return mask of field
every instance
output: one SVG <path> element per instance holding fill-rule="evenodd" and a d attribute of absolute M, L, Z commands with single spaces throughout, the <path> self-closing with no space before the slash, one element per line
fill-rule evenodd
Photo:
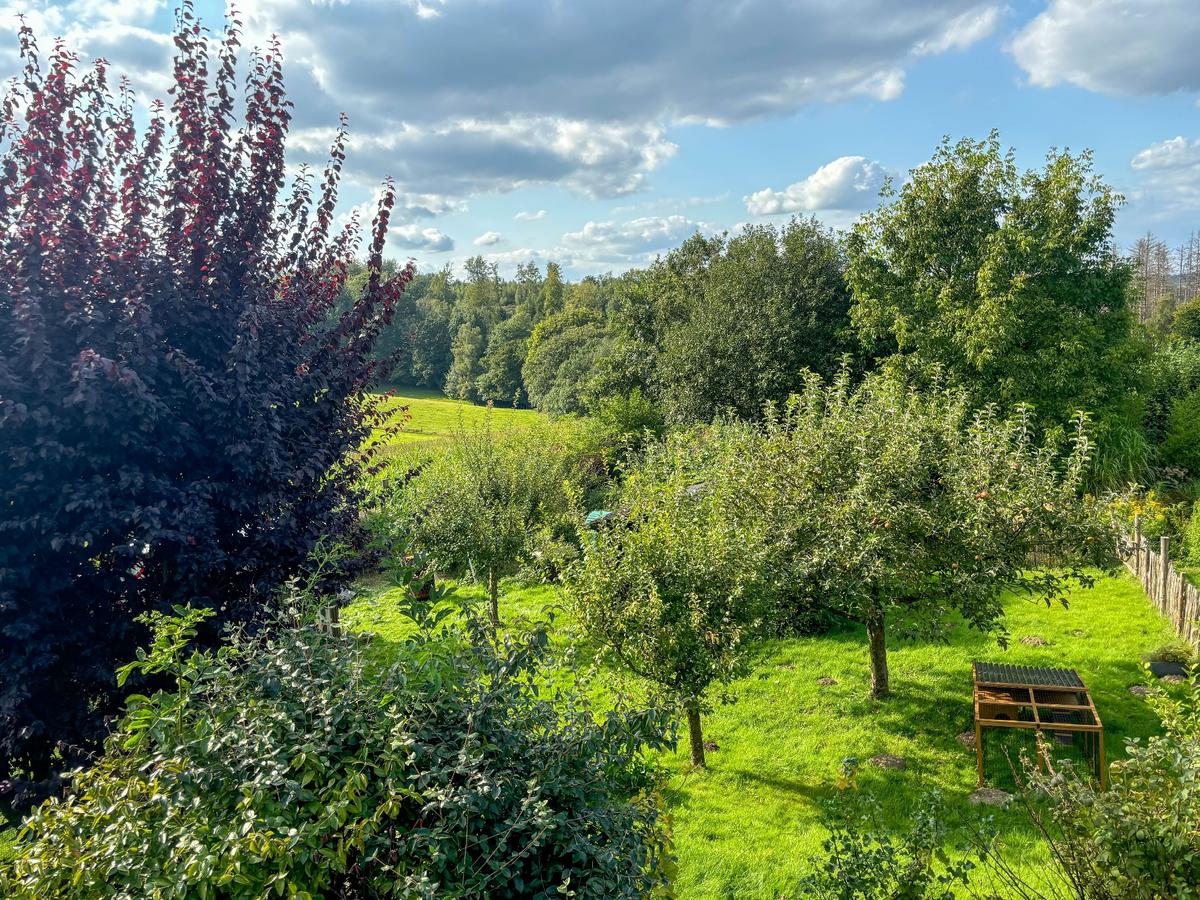
<path fill-rule="evenodd" d="M 1127 688 L 1141 681 L 1141 655 L 1171 640 L 1171 629 L 1152 609 L 1133 578 L 1123 573 L 1101 578 L 1094 589 L 1072 592 L 1067 610 L 1013 598 L 1007 604 L 1011 645 L 1002 650 L 994 640 L 960 627 L 945 644 L 889 642 L 894 696 L 881 703 L 867 698 L 868 666 L 864 634 L 850 628 L 819 637 L 773 641 L 756 652 L 752 674 L 731 686 L 732 704 L 718 705 L 706 720 L 706 737 L 720 748 L 709 754 L 709 771 L 691 771 L 685 747 L 662 760 L 670 776 L 669 800 L 680 867 L 677 889 L 680 898 L 774 898 L 789 896 L 823 841 L 822 810 L 839 790 L 835 787 L 843 759 L 853 756 L 862 761 L 858 792 L 879 797 L 884 827 L 901 827 L 916 802 L 935 789 L 943 793 L 956 828 L 980 816 L 964 799 L 975 786 L 975 757 L 957 739 L 972 723 L 970 664 L 974 659 L 1076 668 L 1090 688 L 1105 725 L 1109 759 L 1122 754 L 1123 739 L 1154 733 L 1157 719 Z M 364 583 L 364 596 L 347 611 L 346 622 L 375 635 L 382 651 L 407 630 L 382 583 Z M 997 815 L 1011 857 L 1031 873 L 1037 870 L 1046 852 L 1016 812 Z M 508 622 L 537 615 L 560 600 L 556 588 L 507 586 L 501 611 Z M 866 760 L 884 753 L 904 757 L 908 767 L 901 771 L 877 769 Z M 571 618 L 560 609 L 554 628 L 563 636 L 570 630 Z M 1021 637 L 1041 637 L 1044 646 L 1022 644 Z M 479 594 L 474 587 L 460 587 L 460 595 Z M 837 682 L 823 687 L 818 678 Z"/>
<path fill-rule="evenodd" d="M 385 408 L 396 414 L 400 430 L 387 441 L 381 439 L 385 436 L 377 434 L 373 440 L 379 447 L 379 459 L 390 462 L 415 460 L 435 450 L 437 445 L 461 429 L 468 430 L 484 426 L 490 415 L 492 427 L 498 430 L 509 430 L 537 420 L 538 415 L 535 411 L 505 407 L 490 408 L 463 401 L 453 400 L 436 391 L 407 387 L 398 387 L 386 393 Z"/>

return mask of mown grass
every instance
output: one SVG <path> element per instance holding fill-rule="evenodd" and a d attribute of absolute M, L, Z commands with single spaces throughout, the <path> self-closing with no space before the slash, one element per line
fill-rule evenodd
<path fill-rule="evenodd" d="M 733 703 L 716 706 L 706 718 L 706 738 L 716 743 L 707 771 L 691 770 L 685 747 L 661 760 L 670 776 L 668 795 L 679 862 L 677 893 L 682 898 L 796 897 L 795 882 L 808 871 L 827 833 L 822 822 L 844 759 L 853 755 L 863 761 L 857 792 L 878 798 L 883 827 L 902 828 L 915 805 L 933 789 L 943 793 L 956 839 L 962 839 L 981 815 L 965 798 L 975 788 L 975 757 L 956 737 L 972 727 L 970 663 L 975 659 L 1076 668 L 1091 689 L 1105 726 L 1109 760 L 1123 755 L 1124 738 L 1154 734 L 1158 723 L 1144 702 L 1127 689 L 1142 680 L 1141 655 L 1170 640 L 1171 631 L 1129 575 L 1102 577 L 1094 589 L 1072 592 L 1067 610 L 1012 597 L 1006 605 L 1011 644 L 1003 650 L 995 640 L 963 628 L 954 629 L 945 644 L 890 641 L 894 697 L 879 703 L 867 698 L 868 666 L 864 634 L 852 627 L 819 637 L 771 641 L 757 649 L 750 674 L 729 687 Z M 412 627 L 398 612 L 392 591 L 382 580 L 362 583 L 363 596 L 347 611 L 345 622 L 375 635 L 382 653 Z M 1015 811 L 995 814 L 1011 859 L 1035 878 L 1047 852 L 1022 816 Z M 560 602 L 556 588 L 506 586 L 502 612 L 507 622 L 530 618 Z M 901 771 L 877 769 L 866 760 L 883 752 L 904 757 L 908 767 Z M 554 626 L 561 645 L 571 633 L 572 619 L 560 609 Z M 1045 646 L 1030 646 L 1019 641 L 1026 636 L 1045 639 Z M 480 596 L 477 587 L 458 587 L 459 596 Z"/>
<path fill-rule="evenodd" d="M 438 445 L 460 430 L 470 430 L 481 427 L 491 418 L 491 426 L 500 432 L 533 424 L 540 417 L 537 411 L 507 407 L 489 407 L 451 399 L 439 392 L 420 388 L 399 387 L 383 391 L 385 409 L 396 414 L 395 421 L 401 428 L 389 436 L 378 432 L 367 444 L 377 446 L 377 459 L 390 464 L 397 461 L 409 464 L 436 453 Z"/>

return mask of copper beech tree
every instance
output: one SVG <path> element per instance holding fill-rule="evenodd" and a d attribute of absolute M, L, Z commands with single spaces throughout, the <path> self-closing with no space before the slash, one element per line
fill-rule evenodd
<path fill-rule="evenodd" d="M 239 75 L 239 21 L 230 17 L 220 38 L 208 38 L 187 4 L 178 13 L 170 106 L 155 102 L 142 129 L 128 87 L 110 88 L 103 59 L 86 67 L 59 41 L 43 61 L 28 26 L 19 32 L 24 71 L 10 86 L 0 113 L 0 793 L 20 807 L 100 739 L 120 700 L 113 672 L 147 636 L 134 617 L 181 601 L 214 608 L 219 622 L 251 619 L 277 584 L 301 567 L 320 536 L 343 534 L 355 520 L 354 479 L 369 460 L 356 449 L 383 413 L 361 394 L 377 370 L 369 352 L 413 272 L 386 277 L 382 255 L 394 193 L 387 183 L 370 229 L 363 285 L 349 307 L 335 305 L 349 265 L 359 252 L 359 224 L 337 225 L 334 218 L 346 138 L 343 120 L 322 175 L 288 176 L 284 158 L 291 106 L 285 95 L 279 46 L 251 53 Z"/>

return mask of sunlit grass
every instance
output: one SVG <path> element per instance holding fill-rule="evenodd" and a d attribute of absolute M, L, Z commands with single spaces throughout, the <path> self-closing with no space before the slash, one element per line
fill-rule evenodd
<path fill-rule="evenodd" d="M 972 727 L 971 661 L 981 659 L 1019 664 L 1076 668 L 1090 688 L 1105 726 L 1109 759 L 1122 755 L 1123 738 L 1153 734 L 1158 723 L 1143 701 L 1127 691 L 1141 680 L 1141 655 L 1171 639 L 1170 627 L 1152 608 L 1132 578 L 1124 574 L 1101 579 L 1094 589 L 1073 592 L 1068 610 L 1013 598 L 1006 606 L 1012 643 L 1002 650 L 995 640 L 959 627 L 944 644 L 891 641 L 890 652 L 894 697 L 881 703 L 868 699 L 868 665 L 864 634 L 853 627 L 820 637 L 772 641 L 758 648 L 751 674 L 730 687 L 733 704 L 717 705 L 706 718 L 706 738 L 717 743 L 706 771 L 691 771 L 685 747 L 662 758 L 670 777 L 669 798 L 680 865 L 677 889 L 680 898 L 795 897 L 795 884 L 821 850 L 823 806 L 834 796 L 841 762 L 851 755 L 863 761 L 858 791 L 879 797 L 884 827 L 900 827 L 921 797 L 934 789 L 942 791 L 959 838 L 980 815 L 965 799 L 975 786 L 975 757 L 956 737 Z M 362 584 L 364 596 L 345 613 L 349 626 L 373 632 L 384 649 L 411 628 L 398 613 L 387 583 L 376 581 Z M 1011 856 L 1032 874 L 1044 863 L 1045 851 L 1018 812 L 996 814 Z M 501 610 L 507 622 L 532 617 L 560 602 L 555 588 L 507 586 Z M 866 761 L 882 752 L 906 758 L 904 771 L 878 770 Z M 571 616 L 560 613 L 554 627 L 561 634 L 571 633 Z M 1043 638 L 1046 646 L 1028 646 L 1019 640 L 1027 635 Z M 479 593 L 470 586 L 458 589 L 463 596 Z"/>
<path fill-rule="evenodd" d="M 393 421 L 400 427 L 389 435 L 378 431 L 367 445 L 378 444 L 377 460 L 387 463 L 412 464 L 436 452 L 438 443 L 446 440 L 460 430 L 471 430 L 483 426 L 490 415 L 492 427 L 500 431 L 512 430 L 536 422 L 540 416 L 536 411 L 506 407 L 489 407 L 451 399 L 436 391 L 400 386 L 391 391 L 381 391 L 386 396 L 385 409 L 396 414 Z"/>

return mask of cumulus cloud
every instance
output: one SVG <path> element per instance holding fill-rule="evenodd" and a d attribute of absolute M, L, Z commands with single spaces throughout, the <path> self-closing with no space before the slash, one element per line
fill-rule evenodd
<path fill-rule="evenodd" d="M 487 231 L 474 239 L 473 244 L 480 247 L 493 246 L 499 243 L 503 240 L 503 236 L 499 232 L 493 231 Z"/>
<path fill-rule="evenodd" d="M 1171 139 L 1153 144 L 1137 153 L 1131 161 L 1131 167 L 1142 179 L 1134 199 L 1162 214 L 1176 211 L 1200 209 L 1200 139 L 1189 140 L 1181 135 Z"/>
<path fill-rule="evenodd" d="M 545 218 L 546 214 L 546 209 L 540 209 L 535 212 L 525 211 L 520 211 L 513 216 L 516 221 L 539 221 Z"/>
<path fill-rule="evenodd" d="M 390 174 L 402 185 L 413 185 L 444 196 L 464 196 L 482 192 L 511 191 L 527 185 L 560 182 L 594 197 L 618 196 L 637 190 L 648 174 L 676 152 L 676 146 L 664 138 L 664 129 L 655 125 L 600 124 L 544 118 L 524 119 L 513 117 L 500 122 L 471 119 L 444 122 L 430 127 L 401 126 L 378 134 L 350 133 L 346 174 L 366 184 Z M 330 127 L 294 130 L 289 145 L 293 153 L 314 163 L 323 159 L 334 132 Z"/>
<path fill-rule="evenodd" d="M 996 26 L 998 4 L 987 0 L 919 0 L 901 5 L 883 0 L 848 0 L 838 4 L 769 0 L 690 0 L 612 0 L 558 4 L 480 0 L 360 0 L 354 3 L 314 3 L 309 0 L 260 0 L 246 12 L 254 38 L 276 31 L 283 39 L 290 72 L 304 71 L 292 95 L 300 109 L 336 98 L 363 141 L 350 160 L 354 176 L 373 182 L 389 172 L 406 185 L 461 196 L 544 183 L 562 184 L 596 197 L 634 192 L 675 151 L 664 130 L 678 123 L 730 124 L 759 117 L 788 114 L 805 105 L 862 97 L 887 101 L 902 93 L 906 71 L 922 56 L 964 48 L 988 35 Z"/>
<path fill-rule="evenodd" d="M 437 253 L 453 251 L 455 244 L 453 239 L 435 227 L 421 227 L 417 225 L 404 225 L 391 228 L 389 232 L 389 246 L 397 246 L 411 250 L 420 250 Z"/>
<path fill-rule="evenodd" d="M 748 213 L 752 215 L 769 215 L 809 211 L 857 211 L 873 206 L 888 174 L 881 164 L 861 156 L 843 156 L 824 165 L 802 180 L 789 185 L 781 191 L 765 188 L 743 198 Z"/>
<path fill-rule="evenodd" d="M 338 112 L 349 113 L 353 137 L 346 175 L 366 186 L 392 174 L 401 190 L 457 198 L 542 184 L 563 185 L 597 198 L 636 192 L 676 151 L 666 131 L 679 123 L 731 124 L 755 118 L 789 114 L 806 105 L 863 97 L 886 101 L 902 93 L 906 73 L 921 57 L 969 46 L 993 31 L 999 4 L 990 0 L 845 0 L 837 4 L 791 0 L 689 0 L 588 0 L 550 4 L 528 0 L 356 0 L 352 3 L 303 0 L 258 0 L 245 6 L 246 44 L 263 44 L 273 32 L 283 40 L 289 95 L 296 105 L 293 135 L 297 161 L 322 162 Z M 52 0 L 33 11 L 40 35 L 65 34 L 74 47 L 109 56 L 116 70 L 128 72 L 141 91 L 162 93 L 171 45 L 161 30 L 167 0 Z M 436 207 L 414 203 L 407 216 L 417 218 Z M 16 0 L 0 0 L 0 16 L 16 9 Z M 14 69 L 11 54 L 0 57 L 0 68 Z"/>
<path fill-rule="evenodd" d="M 1053 0 L 1047 9 L 1032 20 L 1013 40 L 1010 50 L 1033 84 L 1044 87 L 1067 83 L 1090 90 L 1113 94 L 1141 95 L 1200 90 L 1200 13 L 1194 0 Z"/>
<path fill-rule="evenodd" d="M 572 253 L 575 260 L 619 264 L 624 266 L 642 264 L 671 249 L 696 232 L 712 233 L 718 230 L 715 226 L 679 215 L 641 217 L 623 222 L 605 221 L 589 221 L 580 230 L 563 234 L 562 243 L 566 250 Z"/>

